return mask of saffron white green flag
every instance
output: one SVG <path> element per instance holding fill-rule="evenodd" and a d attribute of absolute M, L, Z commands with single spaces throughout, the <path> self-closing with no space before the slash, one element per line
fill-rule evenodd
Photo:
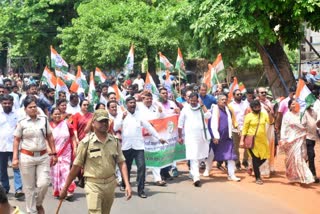
<path fill-rule="evenodd" d="M 96 84 L 100 84 L 105 82 L 107 78 L 105 74 L 97 67 L 96 66 L 94 78 Z"/>
<path fill-rule="evenodd" d="M 158 97 L 159 96 L 159 92 L 153 79 L 149 72 L 147 72 L 146 77 L 144 88 L 145 90 L 149 91 L 154 95 L 156 96 L 154 97 Z"/>
<path fill-rule="evenodd" d="M 65 61 L 52 46 L 50 46 L 51 50 L 51 66 L 52 68 L 67 72 L 68 71 L 68 67 L 69 67 L 67 63 Z"/>
<path fill-rule="evenodd" d="M 71 86 L 72 82 L 75 81 L 76 78 L 75 75 L 72 74 L 68 72 L 57 69 L 55 71 L 56 77 L 60 77 L 68 86 Z"/>
<path fill-rule="evenodd" d="M 211 78 L 212 84 L 214 85 L 219 83 L 219 79 L 221 82 L 226 76 L 225 72 L 221 72 L 223 69 L 224 71 L 224 66 L 221 53 L 219 53 L 216 59 L 213 63 L 212 65 Z"/>
<path fill-rule="evenodd" d="M 89 108 L 92 113 L 94 109 L 94 107 L 99 101 L 99 97 L 98 97 L 96 92 L 94 79 L 93 72 L 90 72 L 89 90 L 88 95 L 88 99 L 90 103 L 90 104 Z"/>
<path fill-rule="evenodd" d="M 70 95 L 69 90 L 67 86 L 63 80 L 59 77 L 57 77 L 56 92 L 55 90 L 56 97 L 55 95 L 56 100 L 57 100 L 59 96 L 59 92 L 62 91 L 64 91 L 66 94 L 67 99 L 69 99 Z"/>
<path fill-rule="evenodd" d="M 41 82 L 46 85 L 50 88 L 55 88 L 56 86 L 57 80 L 53 73 L 54 72 L 51 72 L 49 68 L 46 66 L 44 70 L 41 78 Z"/>
<path fill-rule="evenodd" d="M 125 97 L 124 95 L 119 88 L 117 84 L 113 84 L 112 86 L 109 86 L 108 91 L 110 92 L 112 91 L 116 93 L 116 99 L 119 105 L 120 106 L 124 107 L 126 106 L 125 101 Z"/>
<path fill-rule="evenodd" d="M 165 70 L 172 71 L 174 67 L 173 66 L 165 56 L 160 52 L 159 51 L 160 66 L 161 71 L 167 71 Z"/>
<path fill-rule="evenodd" d="M 303 79 L 299 79 L 296 92 L 295 95 L 297 102 L 299 103 L 300 113 L 303 115 L 306 109 L 310 107 L 316 100 L 316 98 L 314 95 L 306 85 Z"/>
<path fill-rule="evenodd" d="M 180 48 L 178 48 L 178 54 L 176 62 L 175 69 L 177 69 L 179 73 L 179 78 L 185 79 L 186 81 L 187 77 L 185 71 L 186 71 L 185 66 L 183 59 L 183 58 Z"/>
<path fill-rule="evenodd" d="M 76 78 L 72 83 L 70 87 L 70 91 L 77 93 L 76 92 L 80 93 L 78 92 L 85 92 L 87 90 L 88 86 L 88 85 L 85 75 L 83 74 L 80 66 L 78 66 L 78 70 L 77 73 Z"/>
<path fill-rule="evenodd" d="M 129 71 L 133 71 L 134 63 L 134 47 L 135 46 L 131 45 L 129 52 L 127 56 L 127 58 L 124 64 L 125 68 L 125 70 Z"/>

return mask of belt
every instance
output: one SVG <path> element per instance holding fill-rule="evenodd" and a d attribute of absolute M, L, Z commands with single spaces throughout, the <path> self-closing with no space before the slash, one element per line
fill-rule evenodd
<path fill-rule="evenodd" d="M 85 180 L 89 182 L 101 184 L 106 184 L 111 182 L 116 179 L 115 175 L 113 175 L 108 178 L 99 178 L 85 177 Z"/>
<path fill-rule="evenodd" d="M 20 152 L 27 155 L 35 157 L 39 157 L 47 153 L 47 150 L 37 151 L 30 151 L 25 149 L 21 149 Z"/>

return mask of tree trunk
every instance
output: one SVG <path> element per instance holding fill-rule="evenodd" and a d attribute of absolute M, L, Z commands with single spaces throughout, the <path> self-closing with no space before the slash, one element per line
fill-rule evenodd
<path fill-rule="evenodd" d="M 154 81 L 156 85 L 160 84 L 160 82 L 159 78 L 156 73 L 156 61 L 155 57 L 157 53 L 156 53 L 152 47 L 147 47 L 148 66 L 148 70 Z"/>
<path fill-rule="evenodd" d="M 263 68 L 269 83 L 269 86 L 275 98 L 280 96 L 284 96 L 284 97 L 288 96 L 288 89 L 292 86 L 296 84 L 294 76 L 289 63 L 288 57 L 284 51 L 282 46 L 278 40 L 276 43 L 271 44 L 262 46 L 258 43 L 258 51 L 262 60 L 263 64 Z M 278 68 L 279 74 L 276 70 L 275 65 Z M 284 82 L 280 81 L 282 76 L 283 81 Z M 286 89 L 287 86 L 287 91 Z"/>

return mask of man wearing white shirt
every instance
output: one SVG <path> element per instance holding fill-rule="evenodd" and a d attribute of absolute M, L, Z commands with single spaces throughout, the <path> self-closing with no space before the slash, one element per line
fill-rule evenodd
<path fill-rule="evenodd" d="M 114 125 L 114 130 L 119 130 L 121 127 L 122 133 L 122 150 L 125 157 L 128 171 L 129 181 L 130 179 L 130 173 L 133 160 L 135 160 L 137 167 L 137 171 L 138 193 L 139 197 L 143 198 L 147 197 L 144 191 L 145 175 L 146 165 L 145 167 L 144 146 L 144 141 L 142 133 L 142 127 L 146 128 L 150 134 L 160 141 L 162 143 L 166 142 L 162 139 L 160 137 L 156 131 L 149 122 L 140 119 L 136 112 L 136 101 L 134 97 L 128 97 L 126 100 L 127 111 L 124 112 L 122 118 L 116 118 Z M 124 182 L 122 185 L 124 186 Z"/>
<path fill-rule="evenodd" d="M 238 159 L 236 161 L 236 166 L 239 171 L 241 168 L 240 158 L 239 147 L 241 134 L 244 121 L 245 112 L 248 107 L 249 107 L 247 103 L 248 102 L 243 101 L 242 98 L 242 94 L 240 90 L 236 88 L 233 92 L 233 96 L 234 98 L 229 105 L 233 110 L 238 125 L 237 128 L 233 127 L 232 128 L 232 136 L 234 144 L 234 149 Z M 249 167 L 248 166 L 248 155 L 246 150 L 244 150 L 242 163 L 245 168 Z"/>
<path fill-rule="evenodd" d="M 162 113 L 162 109 L 159 105 L 154 102 L 153 101 L 153 95 L 149 92 L 144 92 L 142 95 L 142 102 L 138 102 L 137 105 L 137 112 L 139 116 L 139 118 L 149 121 L 150 120 L 158 119 L 161 117 Z M 166 182 L 162 180 L 160 173 L 160 168 L 152 168 L 152 172 L 154 179 L 155 185 L 160 186 L 165 186 Z"/>
<path fill-rule="evenodd" d="M 144 81 L 141 77 L 141 74 L 138 74 L 137 77 L 133 82 L 133 84 L 137 84 L 138 86 L 138 90 L 140 90 L 138 91 L 143 90 L 145 82 Z"/>
<path fill-rule="evenodd" d="M 79 103 L 79 97 L 77 93 L 72 93 L 70 96 L 70 100 L 68 104 L 67 103 L 67 107 L 66 111 L 68 115 L 69 114 L 73 115 L 81 111 L 81 109 Z"/>
<path fill-rule="evenodd" d="M 159 90 L 159 103 L 162 108 L 162 117 L 170 116 L 175 114 L 179 114 L 180 113 L 180 109 L 173 100 L 169 100 L 168 92 L 166 88 L 162 87 L 160 87 Z M 171 166 L 169 166 L 162 169 L 161 170 L 161 176 L 162 176 L 164 180 L 171 180 L 173 179 L 171 175 L 169 173 Z M 176 161 L 174 161 L 172 165 L 172 173 L 173 177 L 177 177 L 178 175 L 178 171 L 176 165 Z"/>
<path fill-rule="evenodd" d="M 100 103 L 106 104 L 105 105 L 106 107 L 108 100 L 108 90 L 109 86 L 106 84 L 102 84 L 101 87 Z"/>
<path fill-rule="evenodd" d="M 0 139 L 0 178 L 1 184 L 5 189 L 8 194 L 10 188 L 9 181 L 8 172 L 7 174 L 8 159 L 12 160 L 13 150 L 13 134 L 18 121 L 18 118 L 14 109 L 13 108 L 13 97 L 10 95 L 3 95 L 1 98 L 1 105 L 2 107 L 0 111 L 0 128 L 1 132 Z M 19 169 L 13 169 L 14 173 L 15 198 L 19 198 L 25 195 L 22 191 L 22 184 L 21 177 Z"/>
<path fill-rule="evenodd" d="M 14 101 L 13 105 L 14 109 L 16 109 L 20 108 L 19 97 L 20 96 L 12 92 L 12 80 L 10 79 L 6 79 L 2 82 L 4 82 L 5 90 L 5 94 L 10 94 L 14 99 Z"/>

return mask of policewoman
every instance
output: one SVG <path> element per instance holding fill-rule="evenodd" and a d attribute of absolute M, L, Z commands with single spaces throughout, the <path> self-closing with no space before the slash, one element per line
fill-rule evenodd
<path fill-rule="evenodd" d="M 39 116 L 37 108 L 35 96 L 27 96 L 25 99 L 23 104 L 25 108 L 26 116 L 18 122 L 14 135 L 13 156 L 12 168 L 20 168 L 26 199 L 26 208 L 28 213 L 35 214 L 39 213 L 40 214 L 44 213 L 44 209 L 42 205 L 50 183 L 50 156 L 51 158 L 51 163 L 54 164 L 57 162 L 56 152 L 53 138 L 49 123 L 46 116 Z M 51 151 L 48 154 L 46 140 Z"/>

